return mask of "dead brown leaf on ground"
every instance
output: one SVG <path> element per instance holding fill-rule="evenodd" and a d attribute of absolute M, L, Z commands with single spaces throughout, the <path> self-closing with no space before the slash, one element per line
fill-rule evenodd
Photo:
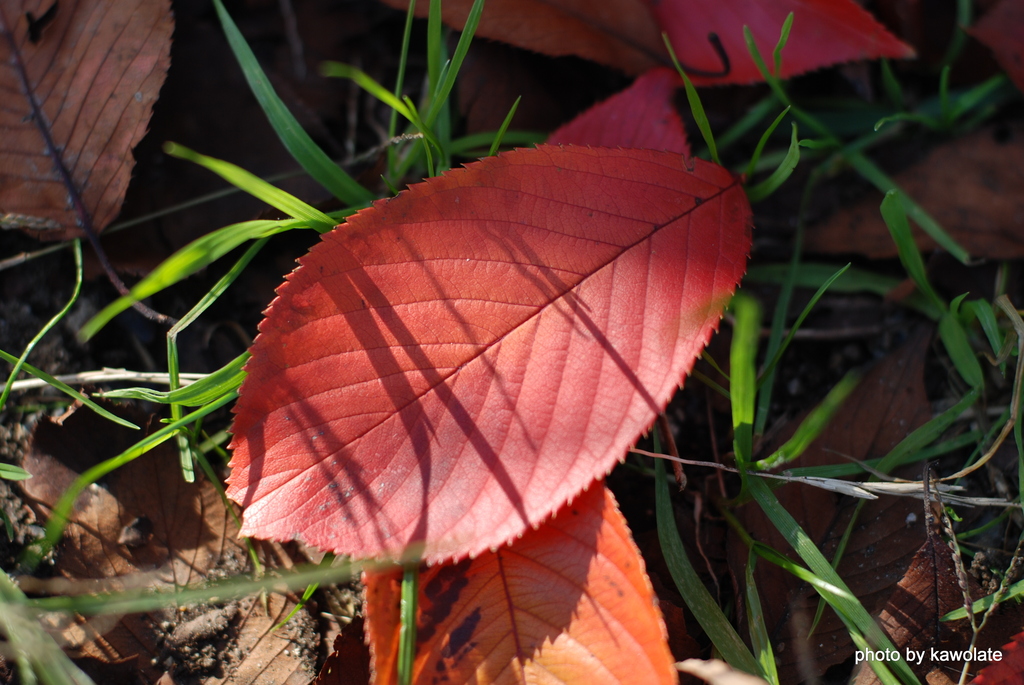
<path fill-rule="evenodd" d="M 132 587 L 168 588 L 196 584 L 213 577 L 244 572 L 248 564 L 236 522 L 213 485 L 199 474 L 192 485 L 183 480 L 174 443 L 169 441 L 123 466 L 83 492 L 76 501 L 55 560 L 55 570 L 64 583 L 36 582 L 38 591 L 88 592 L 102 588 L 115 591 Z M 64 646 L 97 681 L 115 683 L 139 674 L 153 682 L 165 673 L 189 673 L 212 685 L 284 682 L 295 672 L 308 679 L 313 660 L 310 647 L 317 642 L 306 613 L 282 631 L 269 631 L 295 607 L 294 599 L 275 594 L 267 597 L 267 610 L 254 599 L 217 606 L 181 607 L 121 616 L 55 618 L 52 627 Z M 125 450 L 142 435 L 118 426 L 84 408 L 74 408 L 59 419 L 39 422 L 23 466 L 34 476 L 22 484 L 27 500 L 41 518 L 47 517 L 58 499 L 84 470 Z M 135 423 L 146 426 L 147 416 L 121 408 Z"/>
<path fill-rule="evenodd" d="M 912 198 L 928 211 L 951 236 L 973 256 L 1004 260 L 1024 257 L 1024 193 L 1019 192 L 1024 185 L 1024 125 L 1006 124 L 987 127 L 937 147 L 923 160 L 895 176 L 896 183 Z M 828 220 L 810 229 L 805 240 L 808 252 L 843 254 L 856 253 L 872 258 L 892 258 L 898 253 L 880 213 L 881 193 L 873 191 L 861 201 L 836 213 Z M 912 225 L 917 244 L 923 250 L 930 251 L 936 249 L 936 243 L 916 226 Z"/>
<path fill-rule="evenodd" d="M 846 463 L 840 454 L 860 460 L 882 457 L 908 434 L 932 417 L 924 386 L 924 363 L 932 333 L 927 327 L 915 330 L 903 345 L 872 368 L 825 431 L 791 467 Z M 809 645 L 806 638 L 818 607 L 818 594 L 781 568 L 765 562 L 758 564 L 756 576 L 768 629 L 775 646 L 781 682 L 799 682 L 822 674 L 831 666 L 842 662 L 853 654 L 854 646 L 843 623 L 831 609 L 826 609 Z M 872 615 L 878 612 L 903 575 L 924 537 L 920 502 L 908 498 L 885 497 L 865 503 L 859 515 L 837 572 Z M 788 484 L 775 492 L 783 506 L 791 513 L 828 558 L 832 557 L 858 503 L 835 493 L 798 484 Z M 737 512 L 744 528 L 756 539 L 796 558 L 782 537 L 756 505 L 748 504 Z M 742 578 L 747 561 L 747 546 L 735 538 L 729 546 L 729 562 L 736 577 Z M 781 444 L 800 422 L 798 418 L 781 432 L 776 444 Z M 765 456 L 775 447 L 767 446 Z"/>
<path fill-rule="evenodd" d="M 0 109 L 0 210 L 9 225 L 19 226 L 37 238 L 53 240 L 82 236 L 85 224 L 99 232 L 119 214 L 135 162 L 131 151 L 144 135 L 168 67 L 173 19 L 169 0 L 61 0 L 19 0 L 0 4 L 0 92 L 4 92 L 4 107 Z"/>

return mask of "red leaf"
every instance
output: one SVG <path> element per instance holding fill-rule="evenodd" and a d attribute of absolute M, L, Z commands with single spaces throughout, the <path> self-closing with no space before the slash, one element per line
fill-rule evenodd
<path fill-rule="evenodd" d="M 411 551 L 430 563 L 473 555 L 511 540 L 539 522 L 613 466 L 664 406 L 705 345 L 745 267 L 750 241 L 750 209 L 742 189 L 728 170 L 696 159 L 690 169 L 678 154 L 640 150 L 544 146 L 492 157 L 415 186 L 358 214 L 323 239 L 288 278 L 262 324 L 237 407 L 229 495 L 247 508 L 243 534 L 281 540 L 297 539 L 353 557 L 396 557 Z"/>
<path fill-rule="evenodd" d="M 666 641 L 665 628 L 642 560 L 610 491 L 599 483 L 539 529 L 528 532 L 511 546 L 456 564 L 421 569 L 418 606 L 417 643 L 413 683 L 429 683 L 441 676 L 445 682 L 516 683 L 542 681 L 552 683 L 677 683 Z M 367 626 L 374 652 L 375 682 L 395 682 L 396 656 L 398 652 L 400 573 L 367 574 Z"/>
<path fill-rule="evenodd" d="M 1020 0 L 1004 0 L 991 10 L 976 24 L 968 30 L 970 34 L 990 48 L 1001 66 L 1005 69 L 1013 82 L 1020 90 L 1024 92 L 1024 3 Z"/>
<path fill-rule="evenodd" d="M 1018 684 L 1024 681 L 1024 632 L 1021 632 L 1002 648 L 1001 660 L 992 662 L 980 672 L 976 678 L 972 680 L 971 685 L 1009 685 Z"/>
<path fill-rule="evenodd" d="M 550 135 L 548 143 L 659 149 L 691 156 L 683 124 L 673 105 L 674 92 L 682 85 L 682 81 L 675 71 L 665 68 L 656 68 L 642 75 L 627 89 L 592 107 Z"/>
<path fill-rule="evenodd" d="M 779 39 L 781 29 L 788 14 L 794 12 L 792 29 L 782 56 L 781 76 L 787 78 L 812 70 L 848 61 L 883 57 L 905 58 L 914 56 L 913 50 L 893 36 L 867 12 L 852 0 L 718 0 L 714 2 L 699 2 L 692 0 L 646 0 L 664 31 L 668 33 L 673 49 L 694 83 L 700 85 L 735 83 L 742 84 L 763 80 L 745 44 L 743 25 L 749 26 L 761 55 L 770 69 L 772 65 L 772 53 Z M 727 75 L 720 77 L 701 76 L 698 72 L 719 73 L 724 67 L 708 38 L 711 32 L 718 36 L 732 67 Z"/>

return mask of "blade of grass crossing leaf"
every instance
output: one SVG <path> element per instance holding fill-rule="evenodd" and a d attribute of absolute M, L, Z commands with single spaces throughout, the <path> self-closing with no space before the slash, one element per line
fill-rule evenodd
<path fill-rule="evenodd" d="M 303 223 L 295 220 L 282 221 L 256 220 L 230 225 L 199 238 L 179 250 L 161 264 L 132 288 L 128 295 L 120 297 L 102 310 L 85 324 L 79 333 L 81 340 L 88 340 L 119 313 L 130 307 L 133 302 L 142 300 L 180 281 L 212 263 L 247 241 L 273 235 L 277 233 L 302 227 Z"/>
<path fill-rule="evenodd" d="M 779 685 L 779 679 L 772 647 L 763 612 L 754 576 L 757 557 L 752 548 L 748 554 L 748 562 L 745 572 L 745 589 L 747 617 L 752 648 L 760 666 L 764 679 L 773 685 Z"/>
<path fill-rule="evenodd" d="M 196 163 L 215 173 L 230 183 L 294 218 L 307 221 L 313 227 L 324 231 L 329 230 L 336 224 L 331 217 L 247 171 L 231 163 L 196 153 L 190 149 L 169 141 L 163 148 L 167 154 Z"/>
<path fill-rule="evenodd" d="M 731 306 L 735 320 L 730 358 L 731 379 L 730 392 L 734 433 L 734 448 L 736 461 L 742 473 L 752 456 L 752 434 L 754 418 L 757 380 L 756 367 L 756 359 L 760 334 L 761 310 L 759 303 L 751 297 L 741 292 L 734 297 Z"/>
<path fill-rule="evenodd" d="M 770 362 L 761 373 L 758 383 L 759 389 L 765 381 L 774 371 L 786 350 L 807 317 L 824 294 L 835 282 L 847 272 L 851 265 L 847 264 L 831 275 L 825 282 L 821 284 L 790 329 L 786 337 L 775 352 Z"/>
<path fill-rule="evenodd" d="M 793 122 L 790 146 L 784 159 L 768 178 L 747 190 L 748 199 L 752 203 L 758 202 L 768 197 L 773 193 L 788 179 L 799 162 L 800 156 L 800 147 L 797 135 L 797 125 Z"/>
<path fill-rule="evenodd" d="M 752 176 L 766 144 L 778 126 L 789 112 L 791 107 L 787 106 L 775 119 L 762 135 L 752 155 L 746 170 L 745 175 L 748 177 Z"/>
<path fill-rule="evenodd" d="M 871 616 L 853 594 L 812 541 L 761 479 L 752 477 L 748 482 L 748 490 L 774 525 L 808 566 L 810 571 L 804 579 L 815 587 L 836 611 L 842 620 L 849 624 L 866 637 L 867 643 L 875 649 L 890 649 L 899 653 L 886 634 L 880 629 Z M 888 663 L 905 685 L 910 684 L 919 685 L 919 681 L 903 657 Z"/>
<path fill-rule="evenodd" d="M 411 685 L 413 677 L 413 670 L 416 652 L 416 640 L 419 567 L 419 562 L 411 562 L 404 565 L 401 589 L 399 651 L 397 662 L 397 677 L 399 685 Z"/>
<path fill-rule="evenodd" d="M 22 365 L 22 370 L 42 380 L 51 386 L 80 402 L 98 414 L 111 421 L 128 428 L 139 430 L 139 426 L 108 411 L 97 404 L 86 396 L 62 381 L 26 362 Z M 18 363 L 19 358 L 0 349 L 0 358 L 12 364 Z"/>
<path fill-rule="evenodd" d="M 433 125 L 441 112 L 442 105 L 447 102 L 448 98 L 476 31 L 484 8 L 484 0 L 475 0 L 469 12 L 454 53 L 438 89 L 432 99 L 426 118 L 427 125 Z"/>
<path fill-rule="evenodd" d="M 81 241 L 76 239 L 72 242 L 75 267 L 75 281 L 72 293 L 68 301 L 61 310 L 50 319 L 32 338 L 26 346 L 21 356 L 14 364 L 7 382 L 0 393 L 0 412 L 5 407 L 11 391 L 12 385 L 24 366 L 28 357 L 42 338 L 57 324 L 61 321 L 74 305 L 79 297 L 83 281 L 83 259 Z"/>
<path fill-rule="evenodd" d="M 913 238 L 904 208 L 901 201 L 901 193 L 897 190 L 888 190 L 881 204 L 880 210 L 884 220 L 896 245 L 901 263 L 919 290 L 924 294 L 944 312 L 947 308 L 945 302 L 938 296 L 928 280 L 923 260 Z"/>
<path fill-rule="evenodd" d="M 360 205 L 368 203 L 374 199 L 373 195 L 333 162 L 302 128 L 270 85 L 269 81 L 239 30 L 225 9 L 221 0 L 214 0 L 214 5 L 228 41 L 251 89 L 275 131 L 293 158 L 319 183 L 336 197 L 349 205 Z"/>
<path fill-rule="evenodd" d="M 666 32 L 662 36 L 674 65 L 684 82 L 684 87 L 693 118 L 708 148 L 712 160 L 717 164 L 721 164 L 711 127 L 700 99 L 692 83 L 679 62 Z"/>
<path fill-rule="evenodd" d="M 814 440 L 818 437 L 842 406 L 846 399 L 859 383 L 860 375 L 855 371 L 850 371 L 829 392 L 825 398 L 819 403 L 801 423 L 791 438 L 774 453 L 767 458 L 759 460 L 753 466 L 760 470 L 774 469 L 799 457 Z"/>
<path fill-rule="evenodd" d="M 790 12 L 785 19 L 780 32 L 780 37 L 773 52 L 773 73 L 776 77 L 780 76 L 782 63 L 782 52 L 788 40 L 794 19 L 794 13 Z"/>
<path fill-rule="evenodd" d="M 519 105 L 522 98 L 519 96 L 514 102 L 496 134 L 489 150 L 488 157 L 497 154 L 503 139 Z"/>
<path fill-rule="evenodd" d="M 657 528 L 662 551 L 676 586 L 690 610 L 722 656 L 734 668 L 756 675 L 763 675 L 760 665 L 723 613 L 702 582 L 690 562 L 678 533 L 672 508 L 667 477 L 663 460 L 655 459 L 655 476 Z"/>

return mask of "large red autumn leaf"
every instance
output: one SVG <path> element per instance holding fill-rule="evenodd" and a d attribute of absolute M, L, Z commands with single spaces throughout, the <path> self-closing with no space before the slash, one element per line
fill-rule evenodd
<path fill-rule="evenodd" d="M 682 81 L 676 72 L 663 67 L 653 69 L 637 78 L 631 86 L 589 109 L 552 133 L 547 142 L 561 144 L 581 144 L 613 147 L 617 146 L 665 150 L 689 156 L 690 150 L 684 126 L 673 104 L 674 92 L 682 86 Z"/>
<path fill-rule="evenodd" d="M 866 11 L 852 0 L 718 0 L 712 3 L 689 0 L 645 0 L 669 37 L 674 50 L 695 84 L 706 85 L 732 83 L 743 84 L 762 80 L 745 42 L 743 26 L 749 26 L 761 55 L 769 66 L 785 19 L 790 12 L 794 12 L 794 20 L 789 38 L 782 55 L 781 77 L 786 78 L 819 68 L 849 61 L 882 57 L 903 58 L 914 56 L 913 50 L 892 35 Z M 730 63 L 729 73 L 720 77 L 703 76 L 701 72 L 716 73 L 722 70 L 722 61 L 708 40 L 709 33 L 717 34 Z"/>
<path fill-rule="evenodd" d="M 439 677 L 450 683 L 490 683 L 495 685 L 530 682 L 611 684 L 628 683 L 677 683 L 666 641 L 666 633 L 644 565 L 612 494 L 598 483 L 539 529 L 527 533 L 510 546 L 453 564 L 421 569 L 413 682 L 425 685 Z M 395 683 L 399 635 L 400 573 L 367 574 L 367 627 L 374 654 L 375 683 Z"/>
<path fill-rule="evenodd" d="M 288 278 L 262 324 L 236 410 L 229 495 L 247 508 L 243 534 L 282 540 L 301 538 L 314 546 L 357 557 L 394 557 L 420 553 L 428 563 L 463 557 L 506 543 L 541 521 L 613 466 L 665 405 L 707 341 L 744 270 L 750 243 L 750 208 L 736 179 L 725 169 L 696 159 L 690 167 L 679 154 L 642 150 L 543 146 L 507 153 L 430 180 L 358 214 L 323 239 Z"/>
<path fill-rule="evenodd" d="M 10 221 L 45 239 L 65 239 L 81 236 L 83 225 L 90 224 L 98 232 L 108 225 L 119 213 L 135 163 L 130 152 L 143 136 L 169 65 L 173 18 L 168 0 L 33 0 L 14 0 L 0 3 L 0 92 L 4 103 L 0 110 L 0 214 L 12 214 Z"/>

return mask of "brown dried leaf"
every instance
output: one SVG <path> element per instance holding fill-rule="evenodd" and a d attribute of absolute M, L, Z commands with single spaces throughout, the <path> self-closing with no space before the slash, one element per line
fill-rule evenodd
<path fill-rule="evenodd" d="M 1017 124 L 1000 127 L 989 127 L 937 147 L 923 160 L 895 176 L 895 182 L 928 211 L 951 236 L 973 256 L 1004 260 L 1024 257 L 1024 193 L 1019 192 L 1024 185 L 1024 126 Z M 874 259 L 896 257 L 896 248 L 879 211 L 882 194 L 872 191 L 865 199 L 836 213 L 828 220 L 807 233 L 806 249 L 811 252 L 830 253 L 859 253 Z M 937 245 L 916 226 L 912 225 L 917 244 L 922 250 L 933 251 Z"/>
<path fill-rule="evenodd" d="M 881 613 L 880 621 L 896 647 L 904 657 L 911 650 L 925 653 L 921 661 L 909 660 L 917 675 L 931 684 L 937 681 L 953 683 L 946 671 L 950 668 L 962 665 L 934 661 L 930 658 L 931 648 L 944 649 L 966 649 L 970 641 L 970 628 L 965 620 L 955 624 L 938 621 L 942 615 L 963 606 L 963 594 L 958 584 L 951 550 L 944 543 L 936 531 L 930 531 L 925 542 L 919 549 L 905 575 L 897 585 Z M 861 668 L 855 685 L 873 685 L 881 682 L 869 666 Z"/>
<path fill-rule="evenodd" d="M 55 240 L 81 236 L 85 221 L 98 233 L 118 215 L 135 163 L 130 151 L 145 134 L 153 106 L 168 69 L 173 20 L 169 0 L 60 0 L 16 0 L 0 4 L 0 92 L 4 93 L 4 105 L 0 110 L 0 214 L 22 215 L 59 229 L 39 231 L 25 221 L 25 229 L 36 237 Z"/>
<path fill-rule="evenodd" d="M 173 442 L 167 442 L 117 470 L 86 490 L 76 501 L 58 553 L 55 570 L 66 582 L 99 581 L 108 589 L 180 586 L 200 582 L 216 569 L 239 572 L 248 565 L 244 549 L 237 539 L 238 527 L 213 485 L 198 474 L 194 484 L 184 483 Z M 70 651 L 99 682 L 116 682 L 139 673 L 152 683 L 163 674 L 168 657 L 177 667 L 207 674 L 202 681 L 211 685 L 267 682 L 284 683 L 294 671 L 308 682 L 309 657 L 291 646 L 290 633 L 298 629 L 292 622 L 284 631 L 267 632 L 296 606 L 293 599 L 274 594 L 268 596 L 269 616 L 258 601 L 251 599 L 221 607 L 204 606 L 181 613 L 174 608 L 124 616 L 79 617 L 52 625 Z M 143 435 L 120 427 L 85 409 L 73 409 L 56 421 L 46 420 L 39 422 L 23 466 L 34 476 L 21 484 L 30 504 L 41 518 L 49 515 L 58 498 L 85 469 L 126 449 Z M 120 408 L 114 410 L 145 426 L 146 416 Z M 202 658 L 208 658 L 211 644 L 220 658 L 204 669 Z"/>
<path fill-rule="evenodd" d="M 882 457 L 908 434 L 931 417 L 923 381 L 924 363 L 932 332 L 920 328 L 903 346 L 878 363 L 865 377 L 826 430 L 792 466 L 796 467 L 846 463 L 836 452 L 861 460 Z M 756 574 L 767 625 L 775 644 L 781 682 L 799 682 L 805 679 L 802 668 L 810 668 L 820 673 L 851 656 L 854 648 L 846 628 L 833 611 L 826 609 L 810 644 L 805 639 L 818 607 L 818 594 L 775 565 L 759 563 Z M 885 497 L 865 503 L 837 571 L 870 613 L 877 613 L 902 577 L 924 535 L 920 502 L 908 498 Z M 833 556 L 857 503 L 832 492 L 792 483 L 777 490 L 779 499 L 829 559 Z M 783 552 L 790 552 L 788 545 L 755 504 L 746 506 L 738 512 L 745 528 L 755 538 Z M 730 565 L 737 577 L 743 577 L 748 551 L 743 543 L 734 539 L 729 546 Z M 800 420 L 793 420 L 778 439 L 779 445 L 794 431 Z"/>

